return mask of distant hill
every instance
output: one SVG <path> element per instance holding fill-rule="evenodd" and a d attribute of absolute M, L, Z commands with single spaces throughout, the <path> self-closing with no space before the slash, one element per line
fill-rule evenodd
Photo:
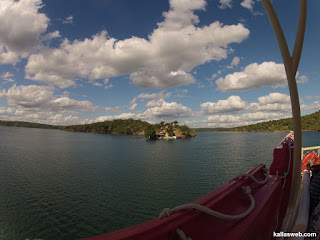
<path fill-rule="evenodd" d="M 124 120 L 118 119 L 114 120 L 96 123 L 88 124 L 65 126 L 58 126 L 43 124 L 19 121 L 4 121 L 0 120 L 0 126 L 24 127 L 31 128 L 39 128 L 58 129 L 66 131 L 111 134 L 141 135 L 147 135 L 153 131 L 157 131 L 162 128 L 161 124 L 166 124 L 163 122 L 156 124 L 151 124 L 145 121 L 129 119 Z M 288 118 L 286 119 L 274 120 L 245 126 L 230 128 L 196 128 L 190 129 L 189 127 L 185 126 L 174 125 L 174 130 L 184 137 L 192 137 L 197 136 L 195 132 L 208 131 L 225 131 L 244 132 L 267 131 L 271 132 L 282 131 L 288 131 L 293 130 L 293 118 Z M 316 131 L 320 130 L 320 111 L 316 112 L 302 117 L 302 131 Z"/>
<path fill-rule="evenodd" d="M 59 126 L 50 125 L 44 124 L 35 123 L 19 121 L 4 121 L 0 120 L 0 126 L 7 126 L 18 127 L 35 128 L 55 129 L 59 129 Z"/>
<path fill-rule="evenodd" d="M 287 119 L 283 119 L 263 122 L 255 124 L 245 126 L 230 128 L 196 128 L 192 129 L 197 132 L 204 131 L 223 131 L 244 132 L 267 131 L 271 132 L 282 131 L 288 131 L 293 130 L 293 119 L 291 118 L 285 118 Z M 305 131 L 315 131 L 320 130 L 320 111 L 316 112 L 308 115 L 302 116 L 302 130 Z"/>

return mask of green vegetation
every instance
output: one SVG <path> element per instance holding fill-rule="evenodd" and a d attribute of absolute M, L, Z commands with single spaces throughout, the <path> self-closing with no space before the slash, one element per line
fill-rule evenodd
<path fill-rule="evenodd" d="M 89 124 L 78 125 L 74 125 L 62 127 L 61 126 L 60 130 L 76 132 L 98 133 L 105 134 L 113 134 L 136 135 L 144 135 L 144 131 L 150 127 L 152 125 L 147 122 L 139 120 L 127 119 L 129 120 L 116 119 L 118 120 L 112 120 L 108 121 Z"/>
<path fill-rule="evenodd" d="M 151 138 L 155 137 L 157 132 L 159 132 L 163 131 L 170 137 L 175 135 L 176 136 L 183 138 L 189 138 L 196 137 L 197 135 L 194 130 L 190 129 L 188 126 L 184 125 L 180 126 L 179 124 L 178 126 L 178 121 L 170 122 L 171 123 L 166 123 L 163 121 L 162 121 L 158 124 L 150 125 L 145 131 L 145 136 L 148 137 L 150 136 Z"/>
<path fill-rule="evenodd" d="M 204 131 L 223 131 L 244 132 L 267 131 L 271 132 L 284 131 L 288 131 L 293 130 L 293 119 L 291 118 L 286 118 L 288 119 L 283 119 L 264 122 L 245 126 L 230 128 L 199 128 L 193 129 L 197 132 Z M 302 130 L 305 131 L 315 131 L 320 130 L 320 111 L 307 115 L 303 116 L 302 119 Z"/>
<path fill-rule="evenodd" d="M 105 134 L 114 134 L 137 135 L 143 135 L 147 137 L 155 135 L 157 131 L 166 130 L 170 137 L 174 134 L 179 134 L 181 137 L 186 138 L 195 137 L 196 135 L 193 130 L 186 126 L 179 126 L 177 121 L 170 123 L 161 122 L 158 124 L 151 124 L 147 122 L 139 120 L 127 119 L 129 120 L 116 119 L 118 120 L 112 120 L 103 122 L 88 124 L 67 126 L 63 127 L 60 127 L 60 130 L 76 132 L 98 133 Z"/>
<path fill-rule="evenodd" d="M 59 129 L 59 126 L 56 126 L 44 124 L 35 123 L 19 121 L 4 121 L 0 120 L 0 126 L 6 126 L 19 127 L 34 128 L 38 128 L 55 129 Z"/>

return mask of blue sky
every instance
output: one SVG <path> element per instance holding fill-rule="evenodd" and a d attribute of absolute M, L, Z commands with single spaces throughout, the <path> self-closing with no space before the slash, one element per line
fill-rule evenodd
<path fill-rule="evenodd" d="M 231 127 L 287 117 L 291 115 L 291 107 L 286 79 L 281 57 L 271 26 L 260 1 L 256 0 L 173 0 L 167 1 L 133 0 L 92 0 L 88 1 L 36 0 L 0 0 L 0 119 L 28 121 L 60 125 L 86 123 L 123 118 L 131 118 L 154 122 L 177 120 L 192 127 Z M 310 0 L 308 4 L 308 12 L 305 42 L 297 78 L 303 116 L 320 109 L 319 79 L 320 75 L 318 55 L 320 51 L 319 11 L 320 1 Z M 273 5 L 278 15 L 291 50 L 294 44 L 300 1 L 274 0 Z"/>

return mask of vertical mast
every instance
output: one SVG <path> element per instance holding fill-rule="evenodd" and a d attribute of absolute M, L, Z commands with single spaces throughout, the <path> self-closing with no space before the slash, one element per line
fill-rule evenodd
<path fill-rule="evenodd" d="M 301 167 L 301 151 L 302 143 L 301 120 L 300 106 L 296 80 L 296 75 L 300 59 L 303 44 L 306 22 L 307 0 L 300 0 L 300 5 L 299 20 L 294 49 L 291 57 L 286 40 L 276 14 L 269 0 L 262 0 L 262 1 L 271 23 L 278 42 L 285 68 L 290 94 L 292 111 L 294 128 L 294 154 L 292 178 L 290 197 L 288 206 L 282 229 L 287 230 L 290 225 L 295 206 L 299 188 Z"/>

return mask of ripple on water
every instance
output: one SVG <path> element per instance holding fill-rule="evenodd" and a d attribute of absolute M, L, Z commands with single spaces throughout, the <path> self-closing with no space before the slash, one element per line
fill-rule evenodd
<path fill-rule="evenodd" d="M 133 225 L 157 216 L 163 208 L 174 206 L 192 201 L 237 175 L 248 170 L 258 163 L 270 164 L 272 160 L 272 149 L 283 137 L 285 133 L 199 133 L 199 137 L 189 140 L 167 141 L 147 141 L 141 137 L 100 135 L 64 132 L 53 130 L 0 127 L 0 229 L 0 237 L 7 240 L 41 239 L 50 240 L 71 240 L 105 233 Z M 320 145 L 316 142 L 320 134 L 304 133 L 304 139 L 307 139 L 308 145 Z"/>

